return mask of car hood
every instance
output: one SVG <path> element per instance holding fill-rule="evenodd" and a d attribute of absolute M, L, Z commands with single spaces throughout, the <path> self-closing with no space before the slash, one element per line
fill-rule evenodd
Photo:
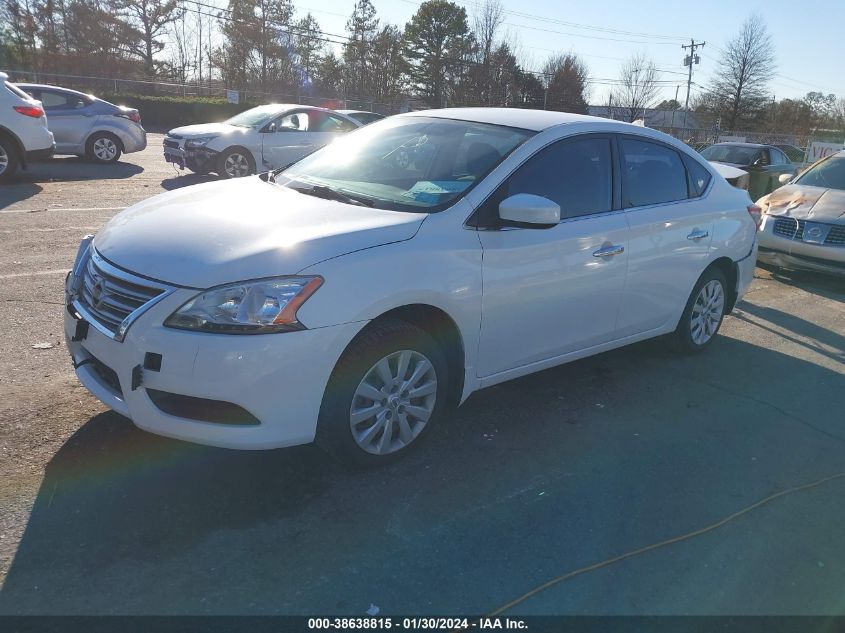
<path fill-rule="evenodd" d="M 372 209 L 310 196 L 253 177 L 191 186 L 156 196 L 125 210 L 111 219 L 96 236 L 93 243 L 97 251 L 110 262 L 131 272 L 174 285 L 204 288 L 237 281 L 295 273 L 318 262 L 358 250 L 411 239 L 427 216 L 423 214 Z"/>
<path fill-rule="evenodd" d="M 783 186 L 761 199 L 760 204 L 768 214 L 792 217 L 798 219 L 827 222 L 832 221 L 845 224 L 845 191 L 820 187 L 804 186 L 798 184 Z"/>
<path fill-rule="evenodd" d="M 243 134 L 253 130 L 250 128 L 235 126 L 225 123 L 210 123 L 206 124 L 201 124 L 191 125 L 175 128 L 169 131 L 167 135 L 184 138 L 193 138 L 216 135 Z"/>

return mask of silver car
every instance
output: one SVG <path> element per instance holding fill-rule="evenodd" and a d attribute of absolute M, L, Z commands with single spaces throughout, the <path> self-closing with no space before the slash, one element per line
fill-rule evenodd
<path fill-rule="evenodd" d="M 49 130 L 54 134 L 57 154 L 79 155 L 98 163 L 115 163 L 122 154 L 142 151 L 147 145 L 146 132 L 142 126 L 139 110 L 112 104 L 96 97 L 72 90 L 48 85 L 17 83 L 17 87 L 41 102 L 46 113 Z"/>
<path fill-rule="evenodd" d="M 799 268 L 834 273 L 845 274 L 845 150 L 836 154 L 821 160 L 786 185 L 763 197 L 756 203 L 762 208 L 763 220 L 760 228 L 758 261 L 788 268 Z M 789 180 L 784 174 L 782 180 Z"/>

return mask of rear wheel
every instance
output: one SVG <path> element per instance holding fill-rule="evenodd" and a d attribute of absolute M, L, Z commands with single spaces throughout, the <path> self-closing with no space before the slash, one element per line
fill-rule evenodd
<path fill-rule="evenodd" d="M 390 462 L 417 446 L 444 409 L 447 400 L 448 370 L 446 358 L 434 339 L 421 329 L 400 320 L 386 320 L 367 329 L 352 342 L 337 364 L 325 392 L 319 418 L 316 440 L 319 446 L 346 464 L 361 467 L 375 466 Z"/>
<path fill-rule="evenodd" d="M 675 338 L 678 349 L 683 352 L 690 353 L 696 353 L 701 351 L 711 344 L 721 326 L 724 317 L 727 300 L 727 284 L 724 274 L 716 266 L 706 270 L 699 279 L 690 296 L 675 333 Z"/>
<path fill-rule="evenodd" d="M 93 135 L 88 141 L 86 147 L 86 158 L 96 163 L 107 164 L 115 163 L 120 157 L 122 153 L 121 143 L 117 137 L 109 133 L 99 132 Z"/>
<path fill-rule="evenodd" d="M 248 176 L 256 173 L 255 163 L 250 153 L 246 149 L 236 147 L 228 149 L 221 153 L 218 159 L 217 171 L 218 175 L 224 178 L 235 178 Z"/>
<path fill-rule="evenodd" d="M 6 137 L 0 135 L 0 181 L 5 181 L 10 179 L 15 172 L 18 166 L 18 158 L 16 149 L 11 141 Z"/>

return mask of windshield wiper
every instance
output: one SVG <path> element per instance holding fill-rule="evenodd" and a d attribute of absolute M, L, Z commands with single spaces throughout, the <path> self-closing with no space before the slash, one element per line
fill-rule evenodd
<path fill-rule="evenodd" d="M 334 200 L 349 204 L 354 204 L 359 206 L 374 207 L 374 202 L 367 198 L 350 195 L 323 185 L 314 185 L 310 188 L 293 188 L 297 191 L 301 193 L 325 199 Z"/>

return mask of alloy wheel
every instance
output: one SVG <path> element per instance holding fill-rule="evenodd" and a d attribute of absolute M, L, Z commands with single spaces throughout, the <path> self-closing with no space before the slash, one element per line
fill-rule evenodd
<path fill-rule="evenodd" d="M 108 162 L 112 160 L 116 157 L 118 150 L 117 144 L 110 138 L 106 137 L 100 137 L 95 140 L 93 144 L 93 152 L 95 157 L 99 160 L 104 162 Z"/>
<path fill-rule="evenodd" d="M 354 440 L 360 448 L 371 454 L 384 455 L 403 449 L 416 439 L 425 427 L 435 408 L 437 392 L 437 377 L 432 362 L 421 353 L 410 350 L 400 350 L 384 357 L 369 369 L 355 391 L 350 409 L 350 426 Z"/>
<path fill-rule="evenodd" d="M 690 320 L 690 332 L 693 342 L 697 345 L 704 345 L 714 336 L 719 327 L 724 312 L 725 298 L 723 286 L 720 281 L 714 279 L 705 284 L 701 289 L 694 303 Z"/>
<path fill-rule="evenodd" d="M 7 171 L 9 163 L 9 157 L 4 147 L 0 144 L 0 176 Z"/>
<path fill-rule="evenodd" d="M 227 175 L 232 178 L 243 177 L 249 175 L 250 168 L 249 163 L 246 157 L 239 153 L 232 153 L 226 157 L 224 164 L 224 169 Z"/>

